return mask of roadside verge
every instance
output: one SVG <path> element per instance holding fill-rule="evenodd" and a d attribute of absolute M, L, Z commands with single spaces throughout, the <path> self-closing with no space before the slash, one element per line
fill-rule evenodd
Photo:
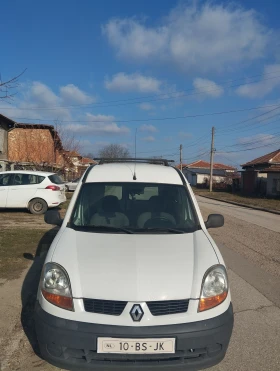
<path fill-rule="evenodd" d="M 199 196 L 205 198 L 213 200 L 230 204 L 242 207 L 256 210 L 261 211 L 272 213 L 278 215 L 280 215 L 280 211 L 275 210 L 271 209 L 263 208 L 250 205 L 246 205 L 246 204 L 239 203 L 232 201 L 223 200 L 216 198 L 203 195 L 199 194 L 195 194 L 195 196 Z"/>

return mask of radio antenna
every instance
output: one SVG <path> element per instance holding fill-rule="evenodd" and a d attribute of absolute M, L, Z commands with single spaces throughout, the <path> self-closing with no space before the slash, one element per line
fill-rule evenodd
<path fill-rule="evenodd" d="M 136 175 L 136 166 L 137 150 L 137 129 L 136 127 L 135 134 L 135 160 L 134 169 L 133 180 L 137 180 Z"/>

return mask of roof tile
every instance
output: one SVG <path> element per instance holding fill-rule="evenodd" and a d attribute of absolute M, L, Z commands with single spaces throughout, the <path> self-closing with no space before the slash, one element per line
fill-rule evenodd
<path fill-rule="evenodd" d="M 256 165 L 263 165 L 261 164 L 267 165 L 275 163 L 279 163 L 280 165 L 280 149 L 277 150 L 272 152 L 248 162 L 242 165 L 242 167 L 244 167 Z"/>
<path fill-rule="evenodd" d="M 202 160 L 199 160 L 195 162 L 189 164 L 183 165 L 183 168 L 195 168 L 210 169 L 210 163 Z M 213 169 L 230 170 L 236 170 L 234 167 L 227 165 L 219 163 L 214 163 L 213 165 Z"/>

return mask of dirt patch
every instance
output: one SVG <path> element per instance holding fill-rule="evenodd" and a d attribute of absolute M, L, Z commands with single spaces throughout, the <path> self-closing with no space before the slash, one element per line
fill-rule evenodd
<path fill-rule="evenodd" d="M 35 215 L 31 214 L 27 211 L 15 209 L 11 209 L 3 211 L 3 208 L 0 212 L 0 222 L 1 230 L 5 229 L 9 229 L 9 230 L 13 229 L 24 228 L 32 230 L 42 230 L 47 231 L 52 227 L 44 222 L 44 215 Z M 65 216 L 66 211 L 66 207 L 68 207 L 70 200 L 65 204 L 65 208 L 58 209 L 60 213 L 62 218 Z"/>

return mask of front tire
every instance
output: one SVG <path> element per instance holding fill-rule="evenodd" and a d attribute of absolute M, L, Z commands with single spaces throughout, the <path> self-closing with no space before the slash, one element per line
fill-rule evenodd
<path fill-rule="evenodd" d="M 42 199 L 38 198 L 36 198 L 31 201 L 30 201 L 28 209 L 32 214 L 36 214 L 38 215 L 43 214 L 47 211 L 48 207 L 47 203 Z"/>

